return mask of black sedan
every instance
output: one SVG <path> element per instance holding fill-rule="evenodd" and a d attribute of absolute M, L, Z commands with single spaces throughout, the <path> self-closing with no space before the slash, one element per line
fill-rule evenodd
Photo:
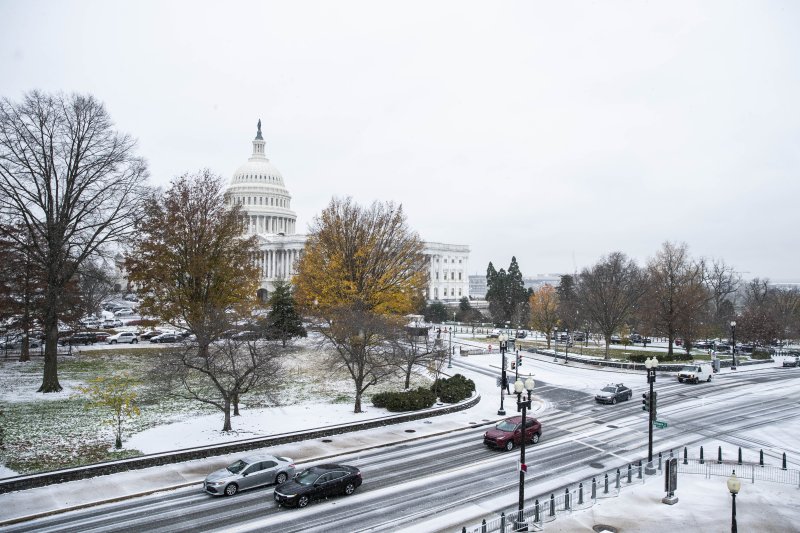
<path fill-rule="evenodd" d="M 274 498 L 278 505 L 282 505 L 301 508 L 307 506 L 312 499 L 321 499 L 340 494 L 351 495 L 362 483 L 361 471 L 353 466 L 334 464 L 325 464 L 308 468 L 297 475 L 291 480 L 277 486 L 274 491 Z"/>
<path fill-rule="evenodd" d="M 633 394 L 631 389 L 620 383 L 618 384 L 610 384 L 606 386 L 595 396 L 595 400 L 599 403 L 606 403 L 615 404 L 619 401 L 630 400 Z"/>

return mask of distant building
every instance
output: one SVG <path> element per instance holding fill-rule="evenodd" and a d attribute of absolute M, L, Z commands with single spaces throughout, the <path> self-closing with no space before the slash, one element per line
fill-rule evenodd
<path fill-rule="evenodd" d="M 253 260 L 261 272 L 260 295 L 263 299 L 273 290 L 278 279 L 290 281 L 296 270 L 296 265 L 303 252 L 307 236 L 296 232 L 296 214 L 291 208 L 291 196 L 285 185 L 282 175 L 266 156 L 265 144 L 259 119 L 256 137 L 252 142 L 253 150 L 251 157 L 234 174 L 226 193 L 226 203 L 231 206 L 240 205 L 248 220 L 246 234 L 257 236 L 260 250 Z M 469 284 L 467 270 L 470 250 L 468 246 L 426 242 L 424 246 L 424 254 L 428 257 L 430 278 L 426 292 L 427 299 L 456 303 L 462 296 L 469 296 Z"/>

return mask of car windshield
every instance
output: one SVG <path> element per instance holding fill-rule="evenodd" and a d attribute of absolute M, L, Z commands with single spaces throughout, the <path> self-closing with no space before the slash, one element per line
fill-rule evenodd
<path fill-rule="evenodd" d="M 616 392 L 616 388 L 611 386 L 607 386 L 602 389 L 602 392 L 607 392 L 614 393 Z"/>
<path fill-rule="evenodd" d="M 234 474 L 238 473 L 248 466 L 248 465 L 249 464 L 242 460 L 239 460 L 227 467 L 227 470 Z"/>
<path fill-rule="evenodd" d="M 514 431 L 517 426 L 518 425 L 509 421 L 504 421 L 497 424 L 496 429 L 503 431 L 509 432 Z"/>
<path fill-rule="evenodd" d="M 683 372 L 694 372 L 696 368 L 697 367 L 691 366 L 685 366 L 680 370 Z"/>
<path fill-rule="evenodd" d="M 316 481 L 320 474 L 310 469 L 304 471 L 298 475 L 295 479 L 295 481 L 302 485 L 312 485 Z"/>

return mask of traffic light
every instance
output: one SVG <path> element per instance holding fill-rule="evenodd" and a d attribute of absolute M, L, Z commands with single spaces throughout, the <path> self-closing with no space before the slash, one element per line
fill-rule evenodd
<path fill-rule="evenodd" d="M 516 356 L 516 361 L 517 367 L 521 367 L 522 365 L 522 358 L 520 354 L 518 352 Z"/>
<path fill-rule="evenodd" d="M 652 420 L 656 421 L 657 415 L 657 392 L 653 390 L 651 402 L 652 402 Z"/>
<path fill-rule="evenodd" d="M 516 364 L 513 360 L 511 363 L 511 368 L 512 370 L 516 368 L 515 367 Z"/>
<path fill-rule="evenodd" d="M 644 393 L 642 403 L 643 405 L 642 410 L 651 413 L 651 420 L 656 420 L 657 398 L 657 392 L 653 391 L 651 399 L 650 393 Z M 651 403 L 652 405 L 652 411 L 651 408 Z"/>

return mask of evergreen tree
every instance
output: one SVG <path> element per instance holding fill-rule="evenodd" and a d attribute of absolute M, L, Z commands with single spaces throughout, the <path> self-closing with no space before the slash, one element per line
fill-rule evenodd
<path fill-rule="evenodd" d="M 302 324 L 302 320 L 296 309 L 291 287 L 287 282 L 280 280 L 275 283 L 275 289 L 269 299 L 268 303 L 271 308 L 268 316 L 266 330 L 267 338 L 274 339 L 280 339 L 284 348 L 288 340 L 294 337 L 306 337 L 307 333 Z"/>

